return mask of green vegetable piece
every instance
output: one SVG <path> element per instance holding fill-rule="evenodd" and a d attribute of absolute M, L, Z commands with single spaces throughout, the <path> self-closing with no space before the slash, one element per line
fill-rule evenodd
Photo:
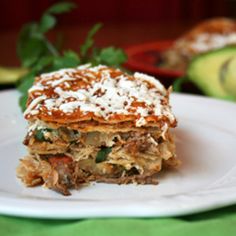
<path fill-rule="evenodd" d="M 19 105 L 23 113 L 26 109 L 26 105 L 28 97 L 28 94 L 27 93 L 23 93 L 20 97 L 19 101 Z"/>
<path fill-rule="evenodd" d="M 31 71 L 27 74 L 21 77 L 20 79 L 16 84 L 17 88 L 22 94 L 20 98 L 19 103 L 20 107 L 23 112 L 26 108 L 26 103 L 28 96 L 28 90 L 33 84 L 34 80 L 36 76 L 41 70 L 45 70 L 49 65 L 52 61 L 52 56 L 46 56 L 44 57 L 43 57 L 38 61 L 37 65 L 33 67 Z"/>
<path fill-rule="evenodd" d="M 45 37 L 44 33 L 53 28 L 56 24 L 56 18 L 51 14 L 58 14 L 67 12 L 71 10 L 75 5 L 72 3 L 63 2 L 56 4 L 49 8 L 43 15 L 39 23 L 30 23 L 24 26 L 21 31 L 19 37 L 17 45 L 17 51 L 18 55 L 21 60 L 23 67 L 31 67 L 36 64 L 38 59 L 42 56 L 50 54 L 53 55 L 58 56 L 59 54 L 53 44 Z"/>
<path fill-rule="evenodd" d="M 119 48 L 111 47 L 106 47 L 108 48 L 103 48 L 100 53 L 99 58 L 100 56 L 100 62 L 109 66 L 118 66 L 123 63 L 127 60 L 127 56 L 123 50 Z"/>
<path fill-rule="evenodd" d="M 80 60 L 79 55 L 72 51 L 66 51 L 63 56 L 59 57 L 55 57 L 53 63 L 53 70 L 57 70 L 62 68 L 66 68 L 75 67 L 79 65 L 80 64 Z"/>
<path fill-rule="evenodd" d="M 52 132 L 52 129 L 46 128 L 42 128 L 44 129 L 37 129 L 35 133 L 35 138 L 39 141 L 44 142 L 42 141 L 47 141 L 49 140 L 45 138 L 44 135 L 45 132 Z"/>
<path fill-rule="evenodd" d="M 50 70 L 50 67 L 53 61 L 54 57 L 55 56 L 49 55 L 45 56 L 44 56 L 40 58 L 35 66 L 31 69 L 32 73 L 36 74 L 35 75 L 35 76 L 41 72 L 44 71 Z"/>
<path fill-rule="evenodd" d="M 72 52 L 68 52 L 64 53 L 64 56 L 60 56 L 55 46 L 46 38 L 45 33 L 56 25 L 56 19 L 52 14 L 58 14 L 67 12 L 74 8 L 75 4 L 68 2 L 60 2 L 50 7 L 43 15 L 39 23 L 30 23 L 25 25 L 20 32 L 17 44 L 17 53 L 20 59 L 23 66 L 28 68 L 29 73 L 20 78 L 17 84 L 17 88 L 22 94 L 19 101 L 22 111 L 24 111 L 26 106 L 27 97 L 27 93 L 28 89 L 32 86 L 34 79 L 37 75 L 43 72 L 49 72 L 53 70 L 68 67 L 73 67 L 78 65 L 80 61 L 78 56 L 77 56 Z"/>
<path fill-rule="evenodd" d="M 225 90 L 220 81 L 220 69 L 225 62 L 230 58 L 236 54 L 236 47 L 232 46 L 231 47 L 227 47 L 202 54 L 194 58 L 190 64 L 187 71 L 187 75 L 190 80 L 203 91 L 206 95 L 218 98 L 221 98 L 231 100 L 233 99 L 232 95 L 231 95 Z"/>
<path fill-rule="evenodd" d="M 74 8 L 75 6 L 75 4 L 74 3 L 66 2 L 63 2 L 55 4 L 48 9 L 43 15 L 41 19 L 39 24 L 39 28 L 40 32 L 44 33 L 53 28 L 56 24 L 56 18 L 52 15 L 55 14 L 59 14 L 68 12 Z"/>
<path fill-rule="evenodd" d="M 102 24 L 95 24 L 89 32 L 84 43 L 80 48 L 80 55 L 72 51 L 67 51 L 62 54 L 59 50 L 60 40 L 58 45 L 49 41 L 46 36 L 45 33 L 52 29 L 56 24 L 56 19 L 55 14 L 59 14 L 67 12 L 74 8 L 75 4 L 68 2 L 60 2 L 50 7 L 42 16 L 39 22 L 33 22 L 26 25 L 21 30 L 17 44 L 17 53 L 21 61 L 21 64 L 28 73 L 23 75 L 17 83 L 17 88 L 22 94 L 19 103 L 23 111 L 25 110 L 28 90 L 32 85 L 35 77 L 42 73 L 49 72 L 63 68 L 75 67 L 82 63 L 91 63 L 94 65 L 101 63 L 112 66 L 118 66 L 126 60 L 126 56 L 122 49 L 117 49 L 113 47 L 110 47 L 102 49 L 96 49 L 94 46 L 94 40 L 93 38 L 97 31 L 101 28 Z"/>
<path fill-rule="evenodd" d="M 50 30 L 51 29 L 56 25 L 56 21 L 55 17 L 49 14 L 44 14 L 41 19 L 39 25 L 39 31 L 42 33 L 44 33 Z"/>
<path fill-rule="evenodd" d="M 18 90 L 22 93 L 26 93 L 27 94 L 28 89 L 32 86 L 34 81 L 35 75 L 33 72 L 31 72 L 22 77 L 17 85 Z"/>
<path fill-rule="evenodd" d="M 40 56 L 43 55 L 47 51 L 47 47 L 43 39 L 43 35 L 39 32 L 37 23 L 31 23 L 26 25 L 25 25 L 20 32 L 19 38 L 17 44 L 17 53 L 24 67 L 30 67 L 34 65 L 37 61 Z"/>
<path fill-rule="evenodd" d="M 45 137 L 44 139 L 44 134 L 42 129 L 38 130 L 36 130 L 35 137 L 38 141 L 46 141 Z"/>
<path fill-rule="evenodd" d="M 100 23 L 98 23 L 94 25 L 90 31 L 89 31 L 87 36 L 83 45 L 82 44 L 80 48 L 81 56 L 84 58 L 88 57 L 87 56 L 88 50 L 92 47 L 94 43 L 94 39 L 93 38 L 94 36 L 97 32 L 102 26 L 102 24 Z"/>
<path fill-rule="evenodd" d="M 105 161 L 108 155 L 112 150 L 112 148 L 110 147 L 100 147 L 102 148 L 98 151 L 95 162 L 98 163 Z"/>
<path fill-rule="evenodd" d="M 50 7 L 46 12 L 49 13 L 54 14 L 58 14 L 65 13 L 70 11 L 77 6 L 74 3 L 70 2 L 59 2 L 61 3 L 57 3 Z"/>

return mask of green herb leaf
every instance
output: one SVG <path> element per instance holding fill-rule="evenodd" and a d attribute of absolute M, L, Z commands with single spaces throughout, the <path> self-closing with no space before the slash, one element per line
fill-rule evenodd
<path fill-rule="evenodd" d="M 88 57 L 87 56 L 88 50 L 92 47 L 94 43 L 94 39 L 93 38 L 94 36 L 97 32 L 102 26 L 102 24 L 101 23 L 97 23 L 97 25 L 96 23 L 88 33 L 85 41 L 83 45 L 82 44 L 80 48 L 81 56 L 84 58 Z"/>
<path fill-rule="evenodd" d="M 21 78 L 17 85 L 18 90 L 23 94 L 20 96 L 19 103 L 20 106 L 22 111 L 25 111 L 26 107 L 26 103 L 28 98 L 28 89 L 32 86 L 34 81 L 35 75 L 33 72 L 31 72 Z"/>
<path fill-rule="evenodd" d="M 44 33 L 53 28 L 56 24 L 56 18 L 52 15 L 55 14 L 59 14 L 68 12 L 74 8 L 75 6 L 75 4 L 74 3 L 66 2 L 63 2 L 55 4 L 48 9 L 43 15 L 40 21 L 39 25 L 39 29 L 41 33 Z"/>
<path fill-rule="evenodd" d="M 59 2 L 61 3 L 57 3 L 50 7 L 46 12 L 49 13 L 54 14 L 58 14 L 65 13 L 70 11 L 77 6 L 74 3 L 70 2 Z"/>
<path fill-rule="evenodd" d="M 102 148 L 98 151 L 95 162 L 98 163 L 105 161 L 108 155 L 112 150 L 112 148 L 110 147 L 100 147 Z"/>
<path fill-rule="evenodd" d="M 22 110 L 25 110 L 25 104 L 27 100 L 28 90 L 32 85 L 34 81 L 35 76 L 43 72 L 51 71 L 55 69 L 59 69 L 63 67 L 71 67 L 76 66 L 80 62 L 79 58 L 73 52 L 65 53 L 63 57 L 59 57 L 59 53 L 54 45 L 48 40 L 44 34 L 51 29 L 56 25 L 56 19 L 52 14 L 58 14 L 70 11 L 75 5 L 75 4 L 67 2 L 61 2 L 54 5 L 47 10 L 43 15 L 39 23 L 30 23 L 24 26 L 20 32 L 19 37 L 17 44 L 17 53 L 20 59 L 23 66 L 29 68 L 30 72 L 21 78 L 18 83 L 17 87 L 22 94 L 19 103 Z"/>
<path fill-rule="evenodd" d="M 34 81 L 35 75 L 33 72 L 31 72 L 21 78 L 19 84 L 17 86 L 18 90 L 22 93 L 27 93 L 28 89 L 32 86 Z"/>
<path fill-rule="evenodd" d="M 26 107 L 26 105 L 28 97 L 27 93 L 23 93 L 20 97 L 19 101 L 19 105 L 23 113 L 25 111 Z"/>
<path fill-rule="evenodd" d="M 42 57 L 38 60 L 37 64 L 33 67 L 32 66 L 31 73 L 32 71 L 35 75 L 35 76 L 42 72 L 43 70 L 43 72 L 47 72 L 49 70 L 50 72 L 51 68 L 50 68 L 54 58 L 52 55 L 48 55 L 43 57 Z"/>
<path fill-rule="evenodd" d="M 127 57 L 125 53 L 122 49 L 118 48 L 110 47 L 106 47 L 108 48 L 103 48 L 100 53 L 99 58 L 100 58 L 100 62 L 101 64 L 105 64 L 111 66 L 118 66 L 123 63 L 127 60 Z"/>
<path fill-rule="evenodd" d="M 43 15 L 39 23 L 30 23 L 24 26 L 21 31 L 19 37 L 17 44 L 17 52 L 23 66 L 26 67 L 29 73 L 23 76 L 18 82 L 17 86 L 22 94 L 19 104 L 24 111 L 27 98 L 28 90 L 32 85 L 36 76 L 44 72 L 49 72 L 63 68 L 75 67 L 82 63 L 86 63 L 89 62 L 95 65 L 102 63 L 111 66 L 118 66 L 124 62 L 127 58 L 123 50 L 118 48 L 110 47 L 102 49 L 98 49 L 94 47 L 94 36 L 98 30 L 103 26 L 99 23 L 94 25 L 90 31 L 89 31 L 84 43 L 80 48 L 80 52 L 81 58 L 76 52 L 70 51 L 65 51 L 62 56 L 55 43 L 50 42 L 47 38 L 45 34 L 56 25 L 56 19 L 53 15 L 67 12 L 74 8 L 75 4 L 67 2 L 60 2 L 50 7 Z M 89 53 L 91 49 L 92 53 Z"/>
<path fill-rule="evenodd" d="M 75 67 L 79 65 L 80 64 L 80 60 L 79 55 L 72 51 L 66 51 L 62 57 L 55 57 L 53 63 L 53 70 L 57 70 L 62 68 L 66 68 Z"/>
<path fill-rule="evenodd" d="M 56 25 L 56 21 L 55 17 L 49 14 L 44 14 L 41 19 L 39 25 L 39 31 L 42 33 L 44 33 L 51 29 Z"/>
<path fill-rule="evenodd" d="M 42 36 L 39 32 L 38 28 L 38 24 L 32 23 L 24 26 L 21 31 L 19 37 L 17 45 L 17 51 L 18 55 L 21 60 L 23 66 L 27 67 L 31 67 L 32 65 L 36 63 L 37 59 L 46 51 L 46 46 L 43 40 L 42 41 Z"/>

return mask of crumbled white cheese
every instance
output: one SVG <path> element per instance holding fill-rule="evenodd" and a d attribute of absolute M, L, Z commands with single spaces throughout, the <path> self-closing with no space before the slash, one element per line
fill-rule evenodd
<path fill-rule="evenodd" d="M 79 107 L 80 103 L 79 101 L 72 101 L 74 102 L 70 102 L 62 104 L 59 106 L 59 109 L 65 113 L 72 113 L 75 109 Z"/>
<path fill-rule="evenodd" d="M 29 112 L 31 113 L 29 114 L 34 115 L 36 115 L 40 112 L 37 110 L 33 110 Z"/>
<path fill-rule="evenodd" d="M 165 140 L 166 140 L 166 134 L 168 130 L 168 125 L 166 122 L 162 127 L 161 129 L 162 131 L 161 137 Z"/>
<path fill-rule="evenodd" d="M 66 81 L 65 83 L 64 81 L 64 85 L 67 87 L 65 88 L 70 88 L 70 84 Z"/>
<path fill-rule="evenodd" d="M 149 134 L 148 141 L 153 144 L 153 145 L 158 146 L 158 142 Z"/>
<path fill-rule="evenodd" d="M 27 108 L 24 113 L 24 116 L 28 114 L 36 105 L 43 101 L 47 98 L 45 95 L 41 95 L 43 96 L 40 96 L 32 100 L 32 101 Z"/>
<path fill-rule="evenodd" d="M 140 127 L 145 125 L 147 123 L 144 117 L 139 118 L 136 122 L 136 127 Z"/>
<path fill-rule="evenodd" d="M 137 72 L 133 74 L 135 75 L 133 76 L 137 79 L 141 79 L 140 80 L 149 82 L 151 84 L 155 85 L 155 87 L 162 91 L 164 90 L 164 87 L 155 77 L 147 75 L 142 73 Z"/>
<path fill-rule="evenodd" d="M 83 70 L 88 68 L 91 67 L 91 63 L 86 63 L 88 64 L 84 64 L 77 67 L 78 70 Z"/>
<path fill-rule="evenodd" d="M 49 73 L 45 73 L 41 74 L 40 78 L 41 77 L 44 80 L 50 79 L 49 80 L 53 77 L 59 78 L 65 76 L 67 74 L 71 73 L 75 73 L 76 71 L 76 69 L 67 68 L 65 69 L 61 69 L 57 71 L 54 71 Z"/>
<path fill-rule="evenodd" d="M 101 69 L 103 69 L 107 67 L 103 65 L 97 65 L 99 66 L 91 67 L 88 69 L 93 72 L 97 72 Z"/>
<path fill-rule="evenodd" d="M 66 73 L 61 79 L 50 81 L 47 82 L 47 84 L 51 84 L 52 87 L 54 87 L 62 83 L 67 81 L 71 81 L 76 80 L 76 78 L 68 76 Z"/>
<path fill-rule="evenodd" d="M 77 91 L 65 91 L 60 88 L 61 87 L 56 87 L 54 90 L 54 92 L 58 94 L 61 99 L 72 98 L 78 99 L 79 100 L 84 101 L 86 100 L 86 96 L 81 92 L 84 91 L 85 93 L 85 90 L 81 90 L 81 89 Z"/>
<path fill-rule="evenodd" d="M 146 108 L 140 107 L 138 107 L 136 111 L 136 112 L 142 116 L 143 117 L 144 117 L 148 116 L 148 112 Z"/>
<path fill-rule="evenodd" d="M 27 91 L 30 93 L 34 92 L 35 91 L 43 91 L 45 87 L 43 85 L 39 84 L 35 85 L 34 85 Z"/>
<path fill-rule="evenodd" d="M 47 110 L 49 110 L 49 111 L 54 109 L 55 105 L 55 99 L 49 98 L 50 99 L 46 99 L 44 102 L 45 107 L 46 105 Z"/>
<path fill-rule="evenodd" d="M 29 124 L 28 131 L 29 132 L 31 132 L 35 130 L 36 129 L 42 129 L 47 128 L 47 126 L 43 121 L 37 120 L 31 124 Z"/>
<path fill-rule="evenodd" d="M 145 119 L 150 114 L 157 116 L 165 115 L 172 121 L 175 119 L 170 110 L 169 106 L 161 104 L 162 99 L 164 99 L 166 95 L 166 90 L 162 84 L 153 77 L 140 73 L 135 73 L 133 77 L 118 70 L 111 69 L 103 65 L 101 65 L 94 67 L 88 67 L 91 65 L 85 65 L 75 69 L 65 69 L 42 75 L 33 87 L 40 88 L 42 94 L 49 89 L 54 93 L 46 98 L 45 94 L 34 99 L 26 110 L 25 115 L 32 110 L 34 115 L 36 111 L 41 109 L 41 105 L 37 105 L 43 101 L 43 106 L 47 108 L 48 114 L 52 114 L 51 111 L 59 110 L 66 114 L 67 113 L 73 113 L 77 108 L 81 112 L 87 114 L 88 112 L 92 112 L 97 116 L 107 119 L 112 115 L 134 115 L 132 114 L 140 116 L 135 125 L 139 127 L 147 123 Z M 82 80 L 83 76 L 92 78 L 92 77 L 97 75 L 99 79 L 97 80 L 92 79 L 85 87 L 79 87 L 75 90 L 65 88 L 71 85 L 67 82 L 72 80 L 74 84 Z M 68 83 L 68 86 L 64 87 L 59 86 L 63 83 Z M 115 73 L 110 73 L 116 71 L 118 76 L 114 76 Z M 55 75 L 59 77 L 55 81 Z M 46 85 L 44 85 L 46 77 Z"/>

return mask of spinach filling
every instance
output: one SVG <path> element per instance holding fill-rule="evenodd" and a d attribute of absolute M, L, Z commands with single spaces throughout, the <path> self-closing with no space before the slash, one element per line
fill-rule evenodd
<path fill-rule="evenodd" d="M 98 152 L 96 157 L 95 162 L 98 163 L 102 162 L 106 160 L 108 155 L 112 150 L 112 148 L 110 147 L 101 147 L 101 148 Z"/>
<path fill-rule="evenodd" d="M 54 130 L 47 128 L 43 128 L 41 129 L 36 129 L 35 134 L 35 139 L 42 142 L 43 141 L 47 142 L 50 141 L 49 139 L 45 138 L 44 134 L 47 132 L 51 132 Z"/>

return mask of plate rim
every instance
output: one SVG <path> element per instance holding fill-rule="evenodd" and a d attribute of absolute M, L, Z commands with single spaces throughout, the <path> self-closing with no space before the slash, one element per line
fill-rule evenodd
<path fill-rule="evenodd" d="M 211 210 L 222 207 L 231 205 L 236 203 L 236 187 L 228 186 L 227 189 L 232 193 L 227 200 L 223 199 L 218 199 L 209 204 L 206 200 L 203 205 L 204 195 L 208 192 L 193 192 L 197 194 L 195 199 L 196 203 L 194 208 L 188 209 L 187 201 L 193 201 L 192 196 L 184 196 L 180 194 L 179 195 L 181 201 L 178 203 L 182 204 L 179 211 L 177 203 L 177 208 L 171 210 L 165 209 L 165 212 L 161 211 L 155 207 L 158 206 L 158 202 L 152 201 L 147 202 L 147 205 L 143 208 L 141 212 L 131 213 L 134 212 L 142 201 L 135 200 L 135 204 L 127 200 L 123 203 L 125 208 L 116 207 L 116 213 L 114 213 L 114 206 L 111 200 L 104 208 L 104 205 L 100 206 L 100 214 L 97 208 L 94 212 L 94 206 L 92 201 L 89 208 L 85 209 L 82 207 L 83 203 L 78 204 L 74 209 L 73 213 L 71 215 L 71 211 L 66 211 L 64 215 L 59 214 L 55 207 L 49 211 L 47 211 L 45 215 L 45 209 L 38 208 L 38 211 L 32 210 L 31 207 L 35 200 L 29 199 L 24 199 L 20 202 L 25 206 L 24 211 L 22 211 L 22 206 L 19 206 L 19 198 L 17 198 L 6 196 L 0 194 L 0 203 L 4 202 L 9 204 L 0 204 L 0 213 L 4 215 L 11 215 L 23 217 L 55 219 L 78 219 L 82 218 L 107 217 L 164 217 L 185 215 L 202 212 L 207 210 Z M 198 95 L 182 94 L 178 94 L 174 93 L 173 95 L 178 97 L 194 99 L 216 103 L 223 105 L 231 105 L 236 109 L 236 104 L 232 102 L 213 98 L 210 98 Z M 17 96 L 20 94 L 14 89 L 5 90 L 0 92 L 0 97 L 8 95 L 11 96 Z M 213 190 L 220 194 L 225 194 L 217 188 Z M 61 203 L 59 202 L 54 206 L 58 207 Z M 43 203 L 45 201 L 37 200 L 37 202 Z M 74 199 L 75 203 L 81 201 Z M 71 205 L 71 203 L 67 201 L 66 204 Z M 184 205 L 182 199 L 184 198 Z M 65 202 L 64 199 L 61 200 Z"/>

